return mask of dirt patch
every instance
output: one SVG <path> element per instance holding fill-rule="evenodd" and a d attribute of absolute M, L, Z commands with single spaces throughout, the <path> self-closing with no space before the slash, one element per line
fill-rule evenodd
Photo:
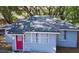
<path fill-rule="evenodd" d="M 62 47 L 64 48 L 60 47 L 57 47 L 57 53 L 79 53 L 79 48 L 66 48 Z"/>

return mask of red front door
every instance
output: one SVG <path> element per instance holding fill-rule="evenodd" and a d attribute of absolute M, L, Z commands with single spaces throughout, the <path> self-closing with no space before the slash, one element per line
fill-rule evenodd
<path fill-rule="evenodd" d="M 16 49 L 19 50 L 19 49 L 23 49 L 23 35 L 16 35 Z"/>

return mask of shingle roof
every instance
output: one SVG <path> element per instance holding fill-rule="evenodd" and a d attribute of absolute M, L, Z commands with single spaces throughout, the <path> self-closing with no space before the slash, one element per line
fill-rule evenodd
<path fill-rule="evenodd" d="M 71 24 L 64 21 L 58 19 L 51 16 L 33 16 L 31 17 L 26 21 L 27 20 L 16 21 L 18 22 L 14 23 L 12 27 L 9 31 L 9 33 L 23 33 L 27 31 L 31 31 L 32 33 L 32 31 L 39 32 L 50 32 L 59 31 L 59 29 L 73 29 L 76 27 Z"/>

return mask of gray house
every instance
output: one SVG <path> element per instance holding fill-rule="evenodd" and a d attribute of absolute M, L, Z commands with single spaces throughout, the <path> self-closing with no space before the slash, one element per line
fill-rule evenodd
<path fill-rule="evenodd" d="M 49 24 L 48 21 L 45 20 L 49 19 L 49 20 L 53 18 L 49 16 L 42 16 L 40 17 L 34 16 L 32 17 L 27 21 L 19 21 L 14 24 L 13 25 L 12 27 L 6 35 L 6 41 L 11 44 L 12 44 L 12 47 L 13 51 L 19 51 L 17 50 L 21 51 L 19 50 L 23 51 L 36 52 L 56 52 L 56 36 L 60 34 L 59 33 L 55 27 L 54 26 L 50 26 L 50 22 Z"/>
<path fill-rule="evenodd" d="M 59 38 L 57 39 L 57 46 L 60 46 L 60 47 L 73 47 L 73 48 L 77 48 L 78 47 L 78 40 L 79 40 L 79 38 L 78 37 L 79 35 L 78 34 L 79 34 L 79 29 L 73 25 L 71 24 L 63 21 L 58 21 L 58 23 L 56 23 L 56 28 L 58 26 L 59 27 L 59 32 L 60 32 Z M 59 23 L 59 24 L 58 24 Z"/>
<path fill-rule="evenodd" d="M 21 21 L 22 20 L 15 22 L 17 23 L 14 23 L 12 27 L 8 32 L 9 33 L 5 34 L 6 40 L 8 43 L 12 44 L 12 47 L 13 51 L 19 50 L 23 51 L 38 52 L 56 52 L 56 46 L 65 47 L 72 47 L 76 48 L 77 46 L 77 41 L 79 38 L 76 37 L 78 37 L 79 29 L 77 28 L 73 25 L 67 22 L 54 18 L 51 16 L 34 16 L 30 17 L 26 22 L 25 20 Z"/>

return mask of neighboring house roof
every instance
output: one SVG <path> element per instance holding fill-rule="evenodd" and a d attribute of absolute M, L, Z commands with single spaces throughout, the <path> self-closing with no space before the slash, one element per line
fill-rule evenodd
<path fill-rule="evenodd" d="M 13 23 L 11 29 L 10 28 L 9 33 L 18 33 L 21 34 L 19 33 L 30 32 L 59 32 L 57 31 L 68 29 L 68 30 L 75 29 L 76 30 L 75 26 L 62 20 L 60 20 L 51 16 L 33 16 L 31 17 L 27 20 L 20 20 L 15 23 Z M 77 28 L 77 30 L 78 30 L 78 29 Z"/>
<path fill-rule="evenodd" d="M 79 29 L 75 26 L 72 24 L 62 20 L 56 20 L 56 23 L 53 25 L 57 26 L 55 27 L 59 29 L 59 31 L 79 31 Z"/>
<path fill-rule="evenodd" d="M 6 25 L 1 25 L 0 28 L 0 34 L 5 34 L 5 30 L 7 30 L 11 29 L 11 24 L 4 24 Z"/>
<path fill-rule="evenodd" d="M 6 24 L 4 25 L 0 25 L 0 29 L 4 29 L 7 30 L 11 29 L 12 24 L 11 26 L 11 24 Z"/>

